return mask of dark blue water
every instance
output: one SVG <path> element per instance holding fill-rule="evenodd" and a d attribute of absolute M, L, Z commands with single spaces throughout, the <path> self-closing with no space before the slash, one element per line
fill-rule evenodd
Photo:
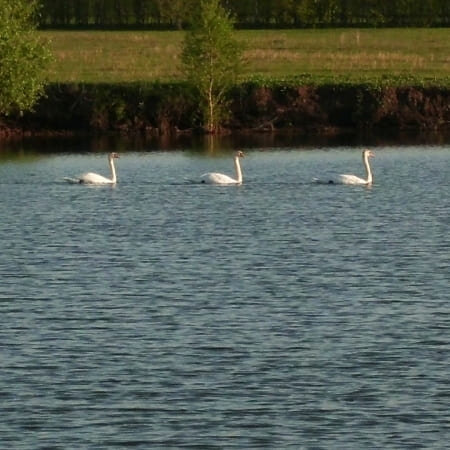
<path fill-rule="evenodd" d="M 376 182 L 372 188 L 312 184 L 312 178 L 343 172 L 364 175 L 359 148 L 246 150 L 243 186 L 217 187 L 190 183 L 208 169 L 233 174 L 230 154 L 209 155 L 190 151 L 122 153 L 117 165 L 119 181 L 116 187 L 93 187 L 66 184 L 61 178 L 92 170 L 107 175 L 106 154 L 28 154 L 0 161 L 0 446 L 5 449 L 228 448 L 362 449 L 447 448 L 449 437 L 449 363 L 450 147 L 375 147 L 376 157 L 372 162 Z"/>

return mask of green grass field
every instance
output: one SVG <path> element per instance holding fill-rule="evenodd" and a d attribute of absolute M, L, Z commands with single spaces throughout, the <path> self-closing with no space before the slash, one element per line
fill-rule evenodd
<path fill-rule="evenodd" d="M 242 79 L 254 78 L 283 79 L 298 76 L 317 82 L 353 82 L 358 81 L 371 82 L 384 79 L 389 83 L 400 83 L 411 79 L 422 83 L 450 85 L 450 29 L 421 29 L 337 29 L 315 30 L 265 30 L 237 31 L 237 36 L 246 46 Z M 49 40 L 55 59 L 49 74 L 50 81 L 63 82 L 101 82 L 170 81 L 181 79 L 179 55 L 184 32 L 172 31 L 115 31 L 111 32 L 95 31 L 41 31 L 42 38 Z"/>

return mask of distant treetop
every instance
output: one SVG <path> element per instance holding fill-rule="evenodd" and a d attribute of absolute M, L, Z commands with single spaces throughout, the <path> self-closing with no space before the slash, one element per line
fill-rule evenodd
<path fill-rule="evenodd" d="M 238 28 L 311 28 L 340 27 L 450 27 L 450 0 L 444 0 L 305 0 L 221 0 L 221 4 L 235 19 L 235 23 Z M 188 21 L 189 13 L 192 9 L 193 0 L 41 0 L 40 26 L 52 28 L 124 28 L 179 29 L 184 28 Z"/>

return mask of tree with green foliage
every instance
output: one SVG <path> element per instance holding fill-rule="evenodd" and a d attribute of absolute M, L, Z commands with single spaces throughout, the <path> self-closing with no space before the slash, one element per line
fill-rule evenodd
<path fill-rule="evenodd" d="M 8 114 L 14 111 L 22 111 L 29 110 L 43 93 L 45 82 L 45 74 L 50 57 L 50 52 L 40 40 L 35 31 L 34 20 L 37 13 L 37 3 L 32 0 L 0 0 L 0 114 Z"/>
<path fill-rule="evenodd" d="M 234 36 L 233 21 L 229 14 L 220 4 L 219 0 L 200 0 L 200 6 L 193 13 L 190 29 L 186 33 L 183 45 L 181 57 L 187 79 L 198 95 L 200 109 L 202 114 L 204 127 L 208 133 L 217 133 L 220 129 L 221 122 L 226 118 L 228 111 L 228 99 L 227 95 L 231 87 L 236 81 L 241 62 L 242 48 Z"/>

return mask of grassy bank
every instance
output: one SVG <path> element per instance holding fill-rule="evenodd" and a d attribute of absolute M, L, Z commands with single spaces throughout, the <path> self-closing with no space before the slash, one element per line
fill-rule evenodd
<path fill-rule="evenodd" d="M 223 124 L 225 131 L 242 130 L 273 131 L 293 128 L 304 132 L 334 133 L 338 130 L 397 129 L 433 130 L 449 129 L 450 122 L 450 29 L 335 29 L 331 30 L 290 30 L 238 31 L 237 35 L 246 45 L 244 71 L 240 82 L 230 92 L 230 116 Z M 136 132 L 154 135 L 197 132 L 203 129 L 194 91 L 184 83 L 180 68 L 180 52 L 183 32 L 131 31 L 114 32 L 94 31 L 85 32 L 41 31 L 42 38 L 50 40 L 55 59 L 50 71 L 46 95 L 36 106 L 35 111 L 15 117 L 11 115 L 0 122 L 0 134 L 24 133 L 107 132 Z"/>
<path fill-rule="evenodd" d="M 353 83 L 358 82 L 379 83 L 381 79 L 388 84 L 417 84 L 450 85 L 450 29 L 338 29 L 316 30 L 248 30 L 237 31 L 237 36 L 246 46 L 243 79 L 285 79 L 296 77 L 307 82 L 318 84 L 329 83 Z M 95 83 L 102 82 L 115 83 L 139 81 L 175 81 L 181 78 L 179 56 L 183 33 L 175 31 L 164 32 L 152 31 L 121 32 L 85 31 L 41 31 L 42 38 L 49 39 L 55 60 L 48 77 L 53 82 L 84 82 Z"/>

